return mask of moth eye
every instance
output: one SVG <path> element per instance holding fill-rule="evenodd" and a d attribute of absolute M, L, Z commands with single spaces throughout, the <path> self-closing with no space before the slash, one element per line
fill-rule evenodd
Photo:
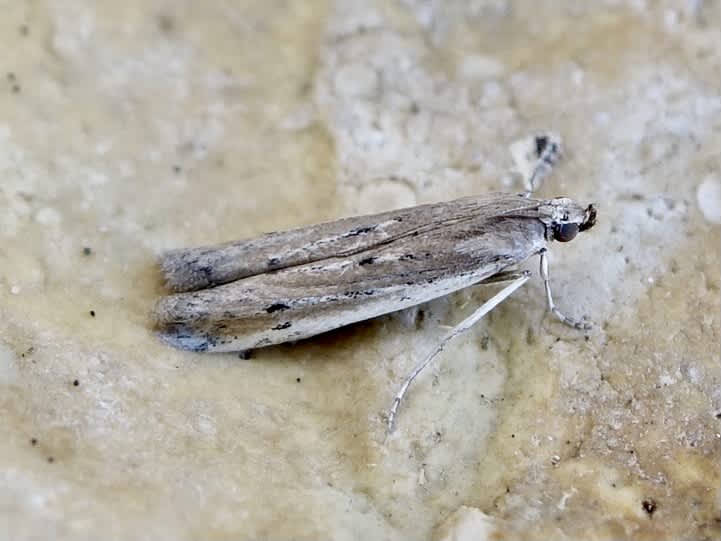
<path fill-rule="evenodd" d="M 564 223 L 562 224 L 557 224 L 554 229 L 554 239 L 560 242 L 567 242 L 573 240 L 576 236 L 579 231 L 579 226 L 574 223 Z"/>

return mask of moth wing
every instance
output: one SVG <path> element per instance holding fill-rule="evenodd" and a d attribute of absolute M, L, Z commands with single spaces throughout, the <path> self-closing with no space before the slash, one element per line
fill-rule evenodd
<path fill-rule="evenodd" d="M 175 294 L 161 299 L 156 307 L 156 321 L 163 338 L 176 347 L 204 351 L 234 351 L 261 347 L 309 337 L 349 324 L 416 305 L 474 284 L 526 259 L 544 245 L 544 226 L 539 220 L 499 219 L 496 214 L 461 222 L 437 223 L 422 234 L 401 236 L 370 249 L 349 255 L 338 256 L 242 278 L 223 285 L 198 291 Z"/>
<path fill-rule="evenodd" d="M 411 235 L 419 235 L 445 224 L 450 224 L 533 206 L 539 202 L 514 195 L 496 193 L 459 199 L 447 202 L 424 205 L 370 215 L 346 218 L 287 231 L 266 234 L 256 238 L 207 247 L 175 250 L 165 253 L 161 259 L 161 270 L 167 289 L 178 292 L 193 291 L 224 284 L 247 277 L 336 257 L 345 257 L 360 253 Z"/>

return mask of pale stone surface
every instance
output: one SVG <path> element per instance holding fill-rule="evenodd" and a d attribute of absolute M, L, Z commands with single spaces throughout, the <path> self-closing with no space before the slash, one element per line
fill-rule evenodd
<path fill-rule="evenodd" d="M 709 176 L 699 184 L 697 192 L 697 199 L 699 207 L 705 218 L 711 222 L 717 224 L 721 224 L 721 179 Z"/>
<path fill-rule="evenodd" d="M 714 2 L 605 3 L 406 0 L 176 3 L 50 0 L 4 5 L 0 41 L 6 52 L 0 98 L 0 400 L 3 416 L 0 450 L 0 530 L 12 539 L 282 539 L 477 539 L 489 534 L 526 539 L 718 539 L 721 437 L 719 182 L 721 147 L 721 8 Z M 566 140 L 566 159 L 540 189 L 543 196 L 565 195 L 599 205 L 599 225 L 570 244 L 551 247 L 551 270 L 557 301 L 571 315 L 587 314 L 598 324 L 587 338 L 546 318 L 542 287 L 537 278 L 453 345 L 413 389 L 400 412 L 398 431 L 386 439 L 384 414 L 400 380 L 445 331 L 492 292 L 481 288 L 432 302 L 418 323 L 406 312 L 300 343 L 258 351 L 249 362 L 232 355 L 201 355 L 170 350 L 153 336 L 147 313 L 160 293 L 155 259 L 164 249 L 229 240 L 355 213 L 370 212 L 487 191 L 520 189 L 509 146 L 537 129 L 552 129 Z"/>
<path fill-rule="evenodd" d="M 495 520 L 491 517 L 474 508 L 470 508 L 462 505 L 458 510 L 454 511 L 439 527 L 437 532 L 433 539 L 437 541 L 489 541 L 498 538 L 501 530 Z"/>

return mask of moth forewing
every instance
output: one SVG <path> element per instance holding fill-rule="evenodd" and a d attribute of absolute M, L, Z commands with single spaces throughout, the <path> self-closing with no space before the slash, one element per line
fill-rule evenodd
<path fill-rule="evenodd" d="M 522 211 L 536 212 L 540 201 L 525 198 L 519 195 L 493 193 L 485 195 L 463 198 L 448 202 L 422 205 L 370 215 L 346 218 L 282 232 L 269 233 L 256 238 L 206 247 L 172 250 L 161 257 L 161 271 L 167 288 L 176 292 L 194 291 L 227 283 L 253 275 L 327 259 L 351 256 L 406 237 L 419 236 L 440 226 Z"/>
<path fill-rule="evenodd" d="M 198 285 L 197 275 L 213 283 L 230 280 L 214 287 L 164 297 L 155 308 L 156 322 L 164 339 L 176 347 L 201 351 L 234 351 L 256 348 L 309 337 L 346 325 L 423 303 L 479 282 L 521 262 L 544 249 L 557 232 L 558 223 L 581 223 L 589 211 L 568 199 L 534 200 L 519 195 L 491 194 L 322 224 L 227 245 L 171 253 L 162 264 L 166 279 L 185 286 Z"/>

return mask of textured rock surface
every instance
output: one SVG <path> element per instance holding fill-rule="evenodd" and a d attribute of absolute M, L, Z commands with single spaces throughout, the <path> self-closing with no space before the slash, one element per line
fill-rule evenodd
<path fill-rule="evenodd" d="M 2 410 L 0 524 L 10 538 L 303 539 L 477 539 L 502 535 L 527 539 L 718 539 L 721 372 L 719 365 L 721 174 L 721 9 L 718 2 L 543 2 L 382 1 L 203 3 L 66 1 L 4 5 L 0 39 L 5 51 L 0 100 L 0 402 Z M 552 247 L 551 270 L 558 304 L 572 315 L 589 314 L 598 326 L 587 336 L 562 328 L 545 314 L 541 283 L 536 279 L 445 352 L 439 363 L 412 389 L 393 437 L 385 439 L 384 414 L 400 380 L 445 331 L 491 293 L 481 288 L 432 303 L 421 310 L 361 324 L 303 343 L 258 351 L 251 360 L 171 351 L 152 335 L 147 315 L 160 290 L 154 260 L 164 249 L 230 240 L 340 216 L 519 187 L 508 145 L 542 127 L 563 135 L 567 158 L 540 190 L 544 196 L 566 195 L 600 205 L 599 225 L 574 243 Z"/>

